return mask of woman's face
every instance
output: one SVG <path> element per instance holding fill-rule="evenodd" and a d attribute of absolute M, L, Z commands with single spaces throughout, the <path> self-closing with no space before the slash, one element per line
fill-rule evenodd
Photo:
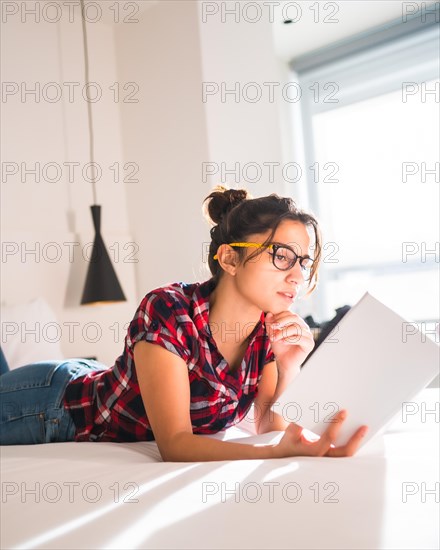
<path fill-rule="evenodd" d="M 286 271 L 279 270 L 273 263 L 271 249 L 266 248 L 257 256 L 253 258 L 245 264 L 240 264 L 237 269 L 235 277 L 236 286 L 242 296 L 262 311 L 267 312 L 278 313 L 289 309 L 305 280 L 306 275 L 300 265 L 300 261 L 296 262 L 294 266 Z M 310 243 L 310 238 L 305 225 L 298 221 L 285 220 L 278 227 L 270 242 L 287 245 L 295 251 L 298 255 L 303 256 L 307 255 L 312 256 L 309 251 Z M 263 243 L 269 236 L 270 232 L 250 235 L 247 242 Z M 246 248 L 246 258 L 255 252 L 256 248 Z M 290 293 L 292 297 L 285 295 Z"/>

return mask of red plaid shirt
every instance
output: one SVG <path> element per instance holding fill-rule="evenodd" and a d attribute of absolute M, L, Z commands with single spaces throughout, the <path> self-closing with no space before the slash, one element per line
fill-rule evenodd
<path fill-rule="evenodd" d="M 201 283 L 186 284 L 182 282 L 156 289 L 147 294 L 140 304 L 128 328 L 123 354 L 117 359 L 113 367 L 100 371 L 94 371 L 73 380 L 67 386 L 64 398 L 64 407 L 70 411 L 76 427 L 75 441 L 101 441 L 128 442 L 154 439 L 141 396 L 133 357 L 134 345 L 141 340 L 159 345 L 184 359 L 188 367 L 191 397 L 190 404 L 191 423 L 195 434 L 212 434 L 238 423 L 245 417 L 258 391 L 258 384 L 265 364 L 274 360 L 264 323 L 264 312 L 250 335 L 248 348 L 239 369 L 233 372 L 218 350 L 209 327 L 209 296 L 214 287 L 213 278 Z"/>

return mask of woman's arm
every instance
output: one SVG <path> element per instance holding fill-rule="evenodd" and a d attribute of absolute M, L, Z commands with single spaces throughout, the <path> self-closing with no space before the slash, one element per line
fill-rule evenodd
<path fill-rule="evenodd" d="M 160 452 L 164 461 L 186 462 L 275 458 L 277 453 L 275 449 L 276 445 L 255 446 L 250 444 L 232 443 L 198 436 L 193 434 L 190 416 L 190 389 L 187 366 L 183 359 L 169 351 L 157 345 L 141 341 L 136 344 L 134 350 L 135 366 L 141 394 L 145 409 Z"/>
<path fill-rule="evenodd" d="M 193 434 L 190 416 L 190 387 L 186 363 L 180 357 L 157 345 L 145 342 L 137 342 L 134 351 L 136 372 L 145 409 L 160 452 L 164 461 L 188 462 L 251 459 L 278 458 L 296 456 L 329 456 L 333 457 L 352 456 L 358 447 L 365 432 L 366 426 L 360 427 L 343 447 L 333 447 L 332 443 L 336 439 L 347 412 L 339 411 L 335 422 L 331 422 L 318 441 L 312 442 L 306 440 L 302 433 L 302 428 L 294 423 L 290 423 L 286 429 L 282 438 L 278 444 L 260 446 L 227 442 L 201 437 Z"/>
<path fill-rule="evenodd" d="M 280 377 L 275 360 L 264 365 L 263 373 L 259 383 L 257 396 L 254 402 L 254 416 L 256 424 L 256 430 L 258 434 L 274 431 L 284 431 L 290 423 L 285 421 L 281 415 L 270 408 L 287 387 L 290 382 L 301 372 L 299 367 L 293 370 L 288 376 Z"/>

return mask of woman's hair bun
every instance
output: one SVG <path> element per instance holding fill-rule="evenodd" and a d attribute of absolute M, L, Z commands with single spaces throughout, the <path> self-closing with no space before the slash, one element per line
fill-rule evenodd
<path fill-rule="evenodd" d="M 221 185 L 217 185 L 204 201 L 204 214 L 206 218 L 214 224 L 220 224 L 227 214 L 231 209 L 245 200 L 252 198 L 249 192 L 245 189 L 229 189 Z"/>

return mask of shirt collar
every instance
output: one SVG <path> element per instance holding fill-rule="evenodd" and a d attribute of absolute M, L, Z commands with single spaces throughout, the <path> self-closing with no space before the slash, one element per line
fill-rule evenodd
<path fill-rule="evenodd" d="M 193 309 L 193 321 L 197 328 L 198 332 L 210 337 L 212 336 L 209 327 L 209 298 L 216 285 L 215 280 L 211 278 L 206 281 L 196 285 L 191 298 L 191 301 Z M 265 323 L 265 312 L 262 312 L 259 320 L 249 336 L 249 343 L 252 344 L 256 337 L 266 334 Z"/>

